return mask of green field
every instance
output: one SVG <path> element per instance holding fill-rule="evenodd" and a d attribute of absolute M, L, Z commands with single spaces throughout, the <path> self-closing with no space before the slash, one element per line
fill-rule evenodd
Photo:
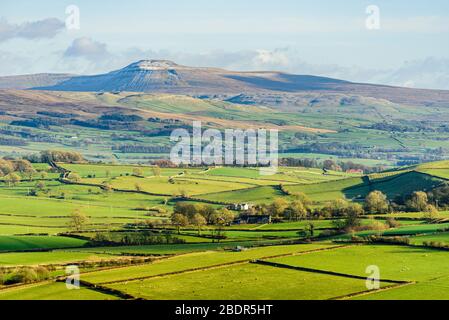
<path fill-rule="evenodd" d="M 375 265 L 379 267 L 382 279 L 406 281 L 423 281 L 445 276 L 449 274 L 449 272 L 445 266 L 447 262 L 447 252 L 441 251 L 436 251 L 423 248 L 400 246 L 387 245 L 383 246 L 379 245 L 364 245 L 356 246 L 336 250 L 319 252 L 305 255 L 279 258 L 269 260 L 271 261 L 288 265 L 303 267 L 365 277 L 367 275 L 365 272 L 368 266 Z"/>
<path fill-rule="evenodd" d="M 259 187 L 242 190 L 217 193 L 197 196 L 196 198 L 206 200 L 214 201 L 214 199 L 220 199 L 220 201 L 227 203 L 238 203 L 242 202 L 247 201 L 258 204 L 259 203 L 265 203 L 272 202 L 274 198 L 283 197 L 284 195 L 278 188 L 269 186 L 265 186 L 263 187 Z"/>
<path fill-rule="evenodd" d="M 304 300 L 323 300 L 346 295 L 366 290 L 365 281 L 353 279 L 281 269 L 257 265 L 246 265 L 227 268 L 221 268 L 204 272 L 197 272 L 141 281 L 123 283 L 110 285 L 113 288 L 130 294 L 136 297 L 147 299 L 155 299 L 170 300 L 174 299 L 199 300 L 217 300 L 225 298 L 236 300 L 294 300 L 300 297 Z"/>
<path fill-rule="evenodd" d="M 447 232 L 439 232 L 437 233 L 433 233 L 426 235 L 421 235 L 413 237 L 410 239 L 412 243 L 421 245 L 425 242 L 433 242 L 431 241 L 437 242 L 441 242 L 447 244 L 449 244 L 449 233 Z"/>
<path fill-rule="evenodd" d="M 96 283 L 112 282 L 123 281 L 135 278 L 146 277 L 152 277 L 163 274 L 167 274 L 180 271 L 215 266 L 219 266 L 224 264 L 248 261 L 272 256 L 293 254 L 303 252 L 324 248 L 332 247 L 332 245 L 318 245 L 277 246 L 256 248 L 241 252 L 216 252 L 210 251 L 206 252 L 194 253 L 161 260 L 149 265 L 124 268 L 116 269 L 118 270 L 103 271 L 88 274 L 83 277 L 86 281 Z"/>
<path fill-rule="evenodd" d="M 324 202 L 340 198 L 345 198 L 350 200 L 357 199 L 362 199 L 366 197 L 369 192 L 376 190 L 383 192 L 389 199 L 393 199 L 397 196 L 411 193 L 417 190 L 429 191 L 439 186 L 443 181 L 442 179 L 412 171 L 413 172 L 397 173 L 380 178 L 374 179 L 369 182 L 360 178 L 350 178 L 341 180 L 305 185 L 288 186 L 285 188 L 291 192 L 302 192 L 309 196 L 312 200 L 319 202 Z"/>
<path fill-rule="evenodd" d="M 352 298 L 358 300 L 449 300 L 449 295 L 447 289 L 449 285 L 449 277 L 443 277 L 434 280 L 422 281 L 416 284 L 412 284 L 393 289 L 360 296 Z"/>
<path fill-rule="evenodd" d="M 46 236 L 0 236 L 0 251 L 20 251 L 38 249 L 51 249 L 81 247 L 85 245 L 87 241 L 70 238 L 66 237 Z"/>
<path fill-rule="evenodd" d="M 32 285 L 19 288 L 0 290 L 0 300 L 76 300 L 116 300 L 116 297 L 104 294 L 99 292 L 84 288 L 77 290 L 68 290 L 65 283 L 46 283 L 44 284 Z"/>
<path fill-rule="evenodd" d="M 43 265 L 66 264 L 71 263 L 76 264 L 80 262 L 87 261 L 98 261 L 104 258 L 112 258 L 108 255 L 101 255 L 88 253 L 68 251 L 53 251 L 51 252 L 34 252 L 20 253 L 16 252 L 10 253 L 0 253 L 0 267 L 22 266 L 31 265 Z"/>

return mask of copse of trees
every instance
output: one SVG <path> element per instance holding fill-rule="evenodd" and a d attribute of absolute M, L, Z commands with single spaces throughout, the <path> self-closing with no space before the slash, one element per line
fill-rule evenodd
<path fill-rule="evenodd" d="M 428 193 L 428 199 L 430 203 L 434 203 L 436 205 L 441 208 L 449 208 L 449 186 L 447 183 L 442 186 L 434 189 Z"/>
<path fill-rule="evenodd" d="M 11 161 L 9 161 L 4 159 L 0 159 L 0 176 L 4 176 L 9 174 L 13 172 L 14 171 L 14 167 Z"/>
<path fill-rule="evenodd" d="M 233 213 L 225 208 L 217 209 L 209 205 L 188 203 L 184 202 L 179 202 L 175 205 L 171 220 L 172 224 L 177 227 L 178 233 L 180 232 L 180 228 L 188 226 L 195 226 L 198 230 L 199 235 L 202 227 L 206 225 L 223 226 L 231 224 L 235 217 Z"/>
<path fill-rule="evenodd" d="M 322 161 L 317 161 L 316 159 L 298 158 L 280 158 L 279 162 L 281 166 L 295 167 L 316 168 L 323 168 L 327 170 L 339 171 L 362 170 L 365 174 L 379 172 L 383 170 L 383 167 L 379 166 L 372 167 L 352 162 L 352 161 L 337 161 L 329 159 Z"/>
<path fill-rule="evenodd" d="M 245 215 L 271 215 L 274 219 L 279 220 L 286 220 L 295 221 L 307 219 L 311 217 L 312 213 L 311 206 L 310 208 L 311 201 L 305 194 L 301 193 L 291 194 L 294 196 L 294 200 L 290 202 L 283 198 L 277 198 L 270 204 L 259 204 L 250 208 L 248 211 L 244 212 Z"/>
<path fill-rule="evenodd" d="M 5 176 L 14 172 L 29 176 L 31 174 L 35 174 L 36 172 L 32 165 L 28 160 L 22 159 L 13 160 L 5 159 L 0 159 L 0 176 Z"/>
<path fill-rule="evenodd" d="M 40 154 L 40 158 L 38 162 L 48 162 L 46 163 L 54 162 L 77 163 L 81 163 L 86 162 L 84 158 L 80 153 L 72 151 L 47 150 L 46 151 L 42 151 Z M 36 160 L 36 157 L 32 159 Z"/>
<path fill-rule="evenodd" d="M 425 211 L 425 210 L 428 205 L 428 197 L 427 193 L 421 191 L 417 191 L 412 194 L 410 198 L 406 203 L 407 208 L 411 211 L 421 212 Z"/>
<path fill-rule="evenodd" d="M 24 159 L 13 160 L 9 159 L 0 159 L 0 177 L 3 177 L 3 180 L 10 186 L 15 185 L 21 181 L 24 177 L 29 179 L 31 181 L 34 175 L 37 173 L 30 162 Z"/>

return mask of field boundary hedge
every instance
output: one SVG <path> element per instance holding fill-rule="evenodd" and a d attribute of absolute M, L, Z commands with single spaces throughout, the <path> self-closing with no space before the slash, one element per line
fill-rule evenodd
<path fill-rule="evenodd" d="M 105 294 L 118 297 L 118 298 L 128 300 L 139 300 L 139 298 L 133 296 L 127 293 L 114 289 L 102 286 L 97 284 L 93 284 L 83 280 L 80 280 L 80 286 L 95 291 Z M 56 280 L 56 282 L 65 282 L 67 278 L 61 278 Z"/>
<path fill-rule="evenodd" d="M 330 271 L 315 269 L 308 268 L 304 267 L 294 266 L 273 262 L 261 260 L 256 260 L 251 262 L 251 263 L 269 266 L 273 267 L 282 268 L 313 273 L 323 274 L 327 275 L 343 277 L 362 280 L 366 280 L 368 278 L 365 276 L 360 276 Z M 409 283 L 404 281 L 385 279 L 381 279 L 380 282 L 399 284 Z"/>

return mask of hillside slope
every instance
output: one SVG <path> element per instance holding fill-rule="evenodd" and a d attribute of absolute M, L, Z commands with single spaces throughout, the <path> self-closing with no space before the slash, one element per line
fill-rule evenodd
<path fill-rule="evenodd" d="M 52 86 L 69 79 L 73 77 L 73 75 L 67 74 L 55 74 L 43 73 L 41 74 L 34 74 L 26 75 L 10 76 L 0 77 L 0 89 L 29 89 L 34 87 L 47 86 Z"/>

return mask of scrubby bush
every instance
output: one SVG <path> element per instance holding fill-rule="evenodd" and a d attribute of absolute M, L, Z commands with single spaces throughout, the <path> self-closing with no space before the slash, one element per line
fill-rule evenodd
<path fill-rule="evenodd" d="M 392 217 L 388 217 L 386 220 L 386 223 L 389 228 L 397 228 L 401 226 L 401 223 L 400 223 Z"/>
<path fill-rule="evenodd" d="M 36 267 L 23 267 L 17 268 L 13 270 L 0 270 L 0 284 L 7 285 L 18 284 L 22 283 L 26 284 L 27 283 L 31 283 L 45 280 L 49 279 L 51 276 L 48 268 L 41 266 Z"/>

